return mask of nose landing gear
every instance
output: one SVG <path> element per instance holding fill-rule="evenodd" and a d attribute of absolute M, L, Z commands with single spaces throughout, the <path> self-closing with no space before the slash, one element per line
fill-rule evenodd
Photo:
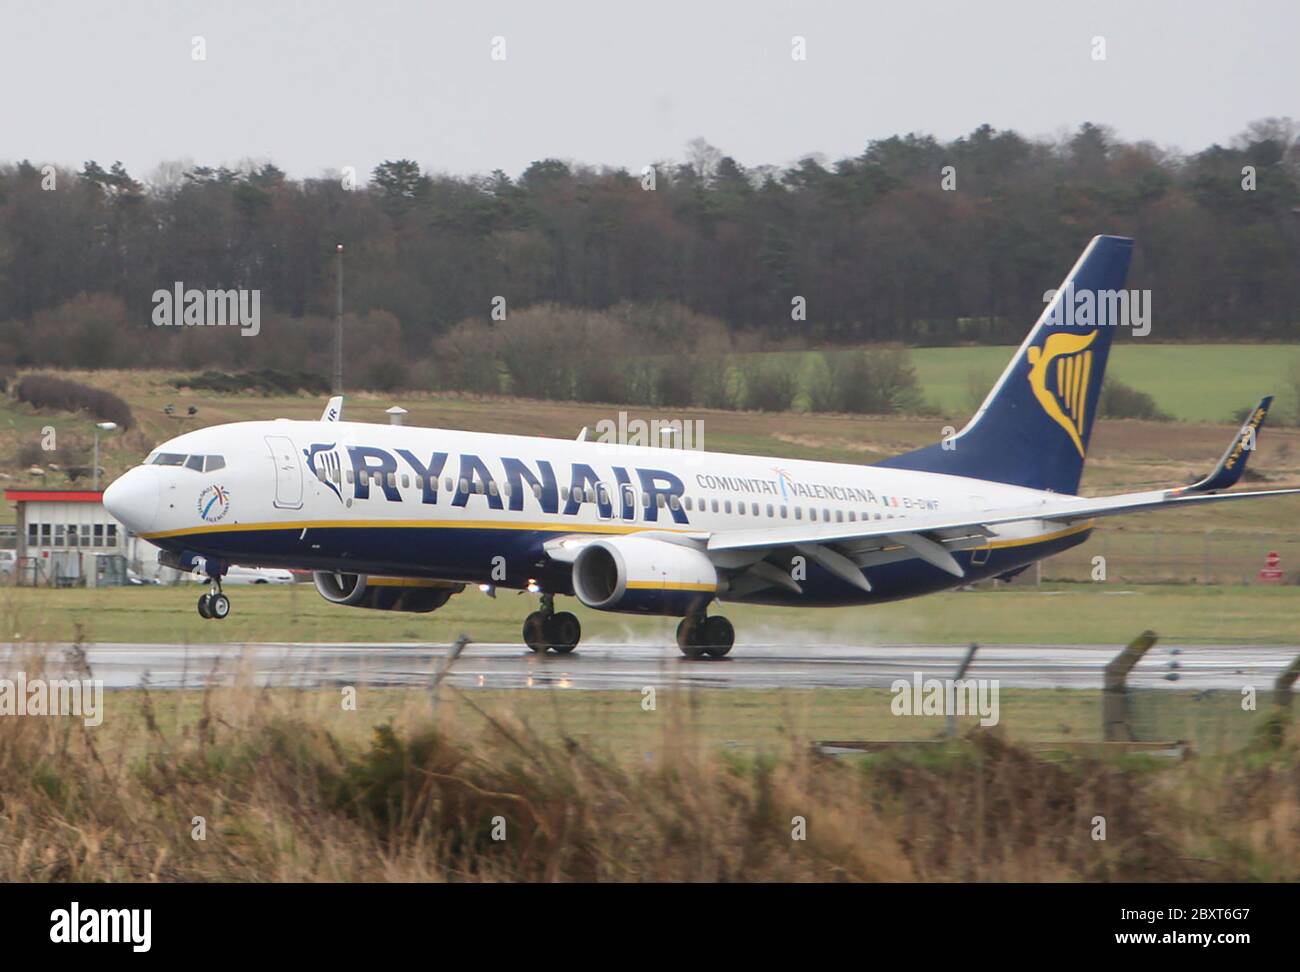
<path fill-rule="evenodd" d="M 222 593 L 219 575 L 210 575 L 211 591 L 198 599 L 197 609 L 200 616 L 206 619 L 224 620 L 230 614 L 231 606 L 228 597 Z"/>
<path fill-rule="evenodd" d="M 559 654 L 566 654 L 574 650 L 581 638 L 581 629 L 579 619 L 570 612 L 554 612 L 553 594 L 541 594 L 541 609 L 528 615 L 523 625 L 523 638 L 526 645 L 534 652 L 540 654 L 545 653 L 548 649 Z"/>

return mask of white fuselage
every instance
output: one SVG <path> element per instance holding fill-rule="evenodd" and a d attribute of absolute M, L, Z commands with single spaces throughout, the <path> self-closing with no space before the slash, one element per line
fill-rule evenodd
<path fill-rule="evenodd" d="M 570 534 L 630 534 L 649 530 L 701 535 L 759 528 L 900 520 L 1029 506 L 1056 494 L 961 477 L 849 464 L 365 423 L 276 420 L 229 424 L 191 432 L 168 441 L 113 486 L 127 526 L 163 548 L 240 564 L 367 572 L 523 587 L 547 569 L 543 543 Z M 1069 532 L 1072 546 L 1084 537 L 1050 523 L 1030 520 L 994 530 L 989 547 L 1017 547 L 1018 557 L 994 562 L 989 569 L 1006 570 L 1057 550 L 1035 547 Z M 809 592 L 801 599 L 785 593 L 759 600 L 816 604 L 872 599 Z M 951 586 L 926 569 L 915 593 Z M 910 595 L 887 584 L 878 600 Z"/>

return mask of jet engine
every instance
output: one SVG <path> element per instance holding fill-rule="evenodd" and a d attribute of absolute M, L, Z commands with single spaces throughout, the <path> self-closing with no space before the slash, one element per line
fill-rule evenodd
<path fill-rule="evenodd" d="M 630 536 L 594 540 L 583 547 L 574 560 L 572 578 L 575 594 L 584 605 L 596 609 L 621 612 L 681 616 L 702 613 L 715 595 L 725 590 L 726 584 L 707 555 L 697 548 L 656 539 Z"/>
<path fill-rule="evenodd" d="M 331 603 L 382 610 L 421 613 L 431 612 L 445 605 L 449 598 L 464 589 L 465 584 L 430 580 L 371 576 L 363 574 L 317 571 L 313 573 L 314 584 L 321 596 Z"/>

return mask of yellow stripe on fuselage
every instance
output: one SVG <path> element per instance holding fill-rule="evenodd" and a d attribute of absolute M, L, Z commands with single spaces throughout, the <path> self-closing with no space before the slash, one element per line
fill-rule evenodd
<path fill-rule="evenodd" d="M 140 535 L 148 540 L 204 534 L 251 532 L 275 530 L 296 530 L 357 528 L 386 529 L 399 528 L 509 530 L 557 533 L 576 533 L 626 535 L 650 530 L 681 533 L 697 533 L 703 531 L 642 523 L 631 525 L 607 523 L 587 524 L 546 523 L 485 520 L 326 520 L 314 521 L 205 525 Z M 1050 533 L 1023 538 L 992 540 L 979 549 L 999 549 L 1043 543 L 1080 533 L 1092 528 L 1094 521 L 1090 521 Z"/>
<path fill-rule="evenodd" d="M 1082 524 L 1045 534 L 1038 535 L 1031 537 L 989 541 L 984 548 L 974 548 L 977 549 L 997 549 L 1037 544 L 1077 534 L 1092 529 L 1094 521 L 1090 520 Z"/>
<path fill-rule="evenodd" d="M 551 523 L 481 520 L 326 520 L 322 521 L 309 521 L 206 525 L 142 534 L 142 538 L 150 540 L 203 534 L 251 532 L 279 530 L 350 529 L 432 528 L 437 529 L 491 529 L 566 533 L 627 534 L 651 530 L 684 533 L 702 532 L 645 522 L 634 525 L 596 523 L 596 524 Z"/>

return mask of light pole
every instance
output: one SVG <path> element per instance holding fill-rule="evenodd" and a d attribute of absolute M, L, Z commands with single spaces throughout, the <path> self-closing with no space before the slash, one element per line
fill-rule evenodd
<path fill-rule="evenodd" d="M 101 422 L 96 424 L 95 429 L 94 447 L 93 468 L 93 489 L 98 492 L 99 486 L 99 470 L 100 466 L 99 457 L 100 453 L 99 446 L 99 437 L 100 431 L 111 431 L 117 428 L 116 422 Z"/>
<path fill-rule="evenodd" d="M 343 395 L 343 255 L 344 247 L 339 243 L 336 247 L 337 257 L 337 287 L 334 368 L 333 395 Z"/>

